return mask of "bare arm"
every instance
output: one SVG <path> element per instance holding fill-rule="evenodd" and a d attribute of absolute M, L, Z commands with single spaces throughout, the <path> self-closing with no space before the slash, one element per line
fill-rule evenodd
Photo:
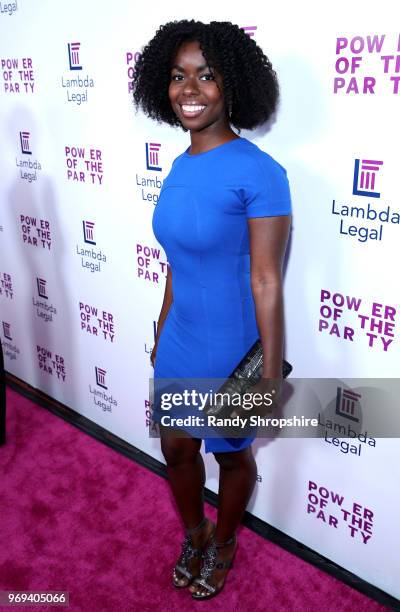
<path fill-rule="evenodd" d="M 173 301 L 172 282 L 172 274 L 170 266 L 168 264 L 167 269 L 167 276 L 166 281 L 163 301 L 157 325 L 155 344 L 152 351 L 151 356 L 151 361 L 154 368 L 154 362 L 156 354 L 159 337 L 170 307 Z"/>
<path fill-rule="evenodd" d="M 251 284 L 256 310 L 256 318 L 263 350 L 263 378 L 270 378 L 279 379 L 282 375 L 282 361 L 284 330 L 284 323 L 282 281 L 282 266 L 288 238 L 291 221 L 291 215 L 282 216 L 254 218 L 248 220 L 250 240 Z"/>

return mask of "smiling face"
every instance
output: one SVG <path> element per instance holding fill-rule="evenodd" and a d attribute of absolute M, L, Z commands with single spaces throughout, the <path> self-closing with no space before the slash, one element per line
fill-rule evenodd
<path fill-rule="evenodd" d="M 169 88 L 169 98 L 174 111 L 185 128 L 192 131 L 199 131 L 210 126 L 217 129 L 227 129 L 228 125 L 224 97 L 222 93 L 223 83 L 221 75 L 214 69 L 209 67 L 203 55 L 198 42 L 185 42 L 179 48 L 172 62 L 171 71 L 171 78 Z"/>

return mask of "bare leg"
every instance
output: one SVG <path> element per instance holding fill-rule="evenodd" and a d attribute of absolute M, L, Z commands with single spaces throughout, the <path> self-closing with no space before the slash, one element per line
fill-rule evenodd
<path fill-rule="evenodd" d="M 220 467 L 218 503 L 218 518 L 215 537 L 217 542 L 223 542 L 230 538 L 234 535 L 243 515 L 252 494 L 256 482 L 257 472 L 257 466 L 250 446 L 241 451 L 224 453 L 215 453 L 214 455 Z"/>
<path fill-rule="evenodd" d="M 181 517 L 186 529 L 192 529 L 198 526 L 204 517 L 204 495 L 205 469 L 203 459 L 200 453 L 201 440 L 192 438 L 181 438 L 161 437 L 161 448 L 167 464 L 167 470 L 170 486 Z M 202 528 L 191 536 L 192 545 L 196 548 L 200 548 L 204 546 L 210 534 L 213 524 L 208 520 Z M 189 568 L 193 575 L 198 575 L 200 570 L 201 558 L 191 558 Z M 184 586 L 188 583 L 188 579 L 175 569 L 174 581 L 179 586 Z"/>
<path fill-rule="evenodd" d="M 205 469 L 203 459 L 200 453 L 201 440 L 193 438 L 181 438 L 161 437 L 161 447 L 167 466 L 167 472 L 171 489 L 181 517 L 186 528 L 194 528 L 200 523 L 204 515 L 204 504 L 203 499 L 204 495 Z"/>
<path fill-rule="evenodd" d="M 215 536 L 216 543 L 221 544 L 234 536 L 241 520 L 254 488 L 257 472 L 257 467 L 250 446 L 241 451 L 224 453 L 213 453 L 220 467 L 218 507 L 218 518 Z M 218 556 L 217 561 L 228 561 L 232 558 L 236 545 L 236 541 L 218 550 Z M 216 585 L 221 584 L 228 570 L 224 569 L 214 569 L 209 582 Z M 200 586 L 192 585 L 189 590 L 193 591 L 207 593 L 206 589 Z"/>

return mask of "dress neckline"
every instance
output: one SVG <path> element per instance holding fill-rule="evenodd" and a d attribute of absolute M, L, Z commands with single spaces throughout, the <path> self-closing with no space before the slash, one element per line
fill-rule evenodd
<path fill-rule="evenodd" d="M 200 152 L 196 154 L 189 154 L 188 152 L 190 148 L 190 145 L 184 152 L 184 156 L 190 158 L 195 158 L 211 153 L 229 145 L 233 144 L 235 142 L 240 141 L 244 141 L 247 139 L 243 137 L 237 137 L 239 138 L 232 139 L 213 148 L 203 152 Z"/>

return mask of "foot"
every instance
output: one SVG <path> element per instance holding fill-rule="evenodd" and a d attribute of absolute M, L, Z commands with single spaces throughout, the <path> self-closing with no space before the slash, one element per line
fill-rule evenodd
<path fill-rule="evenodd" d="M 224 585 L 227 573 L 232 565 L 237 546 L 237 538 L 235 534 L 231 539 L 225 542 L 219 543 L 213 540 L 207 549 L 205 554 L 203 566 L 199 578 L 195 579 L 189 588 L 194 599 L 203 599 L 212 597 L 220 592 Z"/>
<path fill-rule="evenodd" d="M 202 558 L 203 552 L 207 545 L 215 529 L 214 523 L 209 519 L 205 517 L 198 527 L 186 531 L 186 535 L 182 545 L 182 551 L 178 561 L 173 571 L 173 582 L 174 586 L 181 588 L 189 586 L 195 578 L 199 576 L 202 563 Z"/>

